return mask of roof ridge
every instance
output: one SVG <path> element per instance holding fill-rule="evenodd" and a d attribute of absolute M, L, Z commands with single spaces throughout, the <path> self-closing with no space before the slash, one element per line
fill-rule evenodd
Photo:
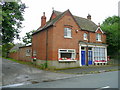
<path fill-rule="evenodd" d="M 87 19 L 87 18 L 80 17 L 75 15 L 72 15 L 75 20 L 78 24 L 82 30 L 93 31 L 95 31 L 97 29 L 97 25 L 92 21 Z M 45 29 L 49 27 L 54 25 L 67 11 L 71 11 L 69 9 L 63 12 L 58 11 L 54 10 L 54 12 L 55 12 L 57 16 L 55 18 L 48 21 L 46 23 L 42 28 L 39 28 L 35 31 L 37 32 L 33 32 L 36 33 Z"/>

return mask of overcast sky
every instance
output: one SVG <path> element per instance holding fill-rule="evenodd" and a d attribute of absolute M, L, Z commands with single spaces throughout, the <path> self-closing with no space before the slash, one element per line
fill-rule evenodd
<path fill-rule="evenodd" d="M 25 27 L 21 29 L 20 37 L 23 37 L 24 36 L 26 32 L 28 32 L 32 30 L 36 30 L 41 24 L 41 17 L 43 14 L 44 11 L 47 18 L 47 22 L 48 21 L 52 12 L 52 8 L 54 7 L 54 10 L 63 12 L 67 10 L 68 9 L 70 10 L 73 15 L 79 16 L 85 18 L 87 17 L 88 13 L 91 15 L 92 19 L 92 21 L 96 23 L 96 24 L 101 23 L 105 20 L 103 19 L 105 19 L 110 16 L 117 15 L 118 15 L 118 3 L 120 0 L 22 0 L 23 4 L 24 2 L 28 8 L 25 11 L 24 15 L 25 21 L 24 21 L 22 26 L 24 26 Z M 17 40 L 14 42 L 16 43 L 19 41 Z"/>

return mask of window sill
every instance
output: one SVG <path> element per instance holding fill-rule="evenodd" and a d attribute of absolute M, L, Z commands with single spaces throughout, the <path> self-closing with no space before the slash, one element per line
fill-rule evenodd
<path fill-rule="evenodd" d="M 59 60 L 59 62 L 67 62 L 76 61 L 78 60 Z"/>
<path fill-rule="evenodd" d="M 97 42 L 103 42 L 101 40 L 97 40 Z"/>
<path fill-rule="evenodd" d="M 88 39 L 83 39 L 86 41 L 88 41 Z"/>
<path fill-rule="evenodd" d="M 71 37 L 63 36 L 65 37 L 63 38 L 73 38 Z"/>
<path fill-rule="evenodd" d="M 26 55 L 26 57 L 30 56 L 32 55 Z"/>

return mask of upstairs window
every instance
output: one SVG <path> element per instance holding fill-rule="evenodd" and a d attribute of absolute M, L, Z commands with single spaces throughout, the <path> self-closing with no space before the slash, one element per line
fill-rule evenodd
<path fill-rule="evenodd" d="M 67 38 L 72 38 L 71 35 L 71 28 L 64 28 L 64 37 Z"/>
<path fill-rule="evenodd" d="M 97 41 L 101 41 L 101 34 L 96 34 L 96 39 Z"/>
<path fill-rule="evenodd" d="M 84 33 L 84 40 L 88 40 L 87 35 L 88 34 Z"/>

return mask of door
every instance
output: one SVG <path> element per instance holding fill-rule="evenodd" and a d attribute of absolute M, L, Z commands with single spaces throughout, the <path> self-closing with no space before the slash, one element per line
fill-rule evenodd
<path fill-rule="evenodd" d="M 88 65 L 92 65 L 92 51 L 88 51 Z"/>
<path fill-rule="evenodd" d="M 84 65 L 85 65 L 85 51 L 81 51 L 81 64 Z"/>

